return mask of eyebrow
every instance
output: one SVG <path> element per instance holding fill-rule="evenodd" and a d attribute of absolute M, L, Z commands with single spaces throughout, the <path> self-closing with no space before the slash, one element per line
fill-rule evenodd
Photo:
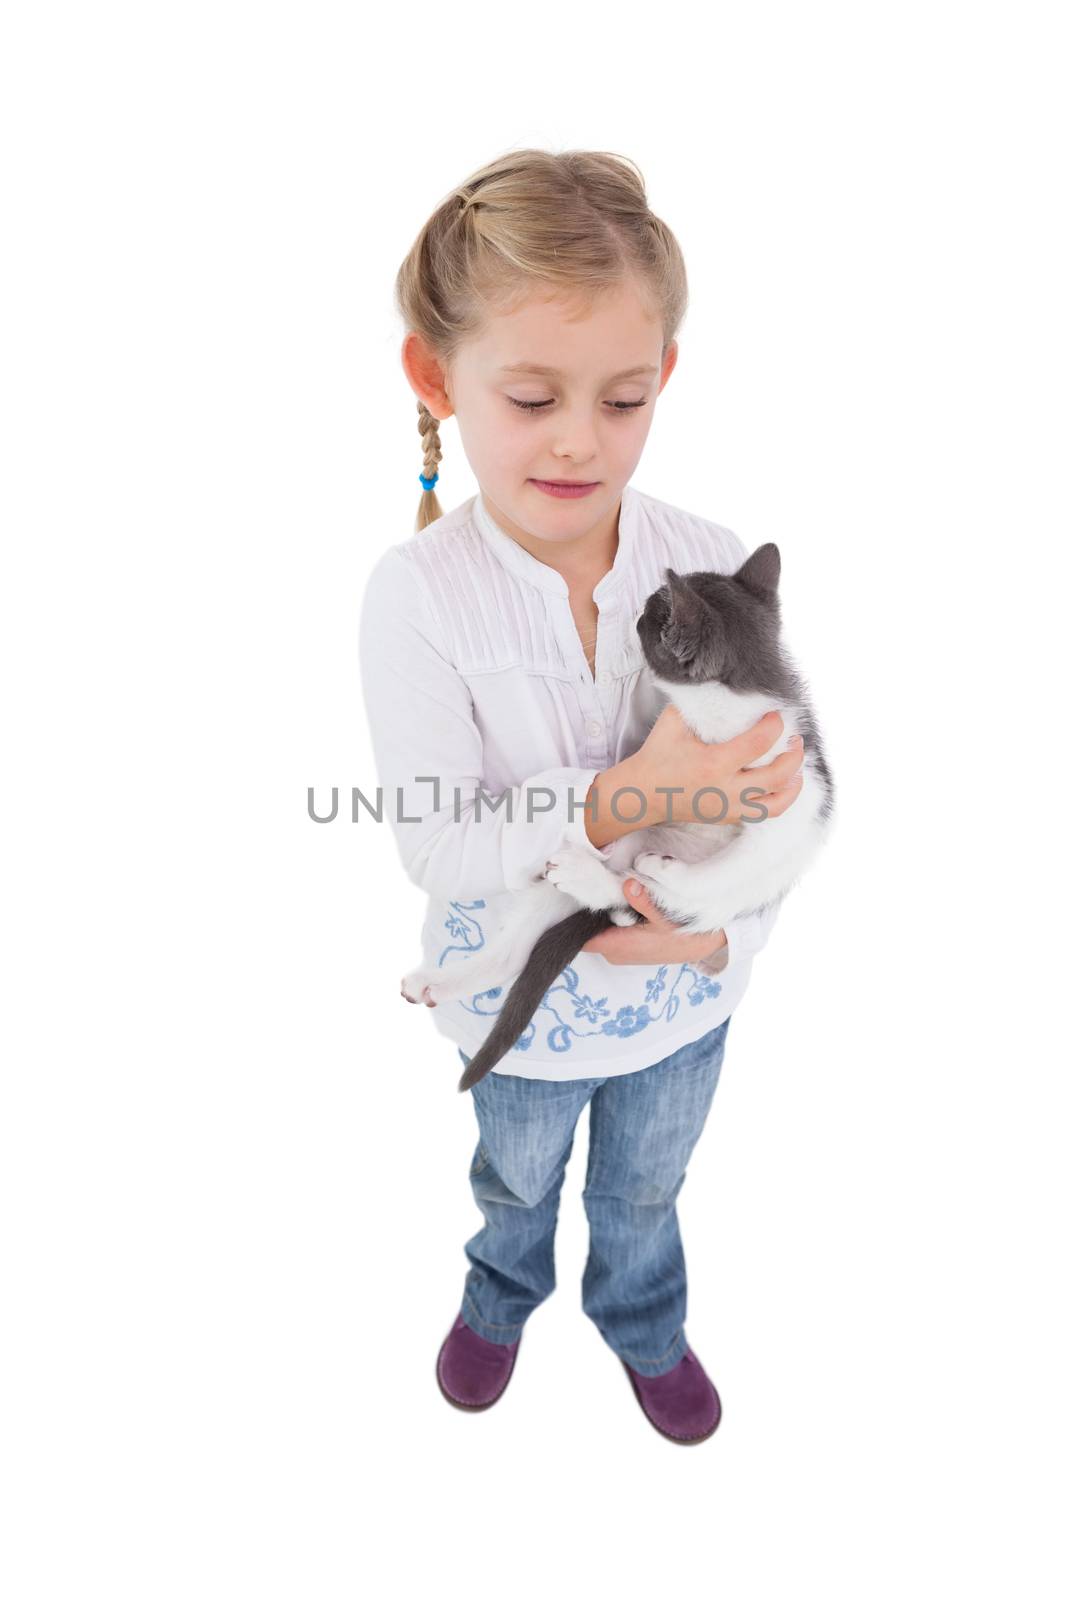
<path fill-rule="evenodd" d="M 525 362 L 505 366 L 498 369 L 502 373 L 525 373 L 557 377 L 564 375 L 557 368 L 533 363 Z M 614 381 L 627 377 L 657 373 L 660 369 L 653 365 L 636 366 L 616 374 L 609 381 Z"/>

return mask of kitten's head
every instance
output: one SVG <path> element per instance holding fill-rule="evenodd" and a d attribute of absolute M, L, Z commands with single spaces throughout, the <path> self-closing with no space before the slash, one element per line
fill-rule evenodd
<path fill-rule="evenodd" d="M 658 677 L 672 683 L 697 684 L 716 681 L 737 692 L 760 691 L 773 693 L 781 688 L 783 676 L 778 592 L 780 554 L 776 544 L 762 544 L 733 575 L 701 571 L 680 575 L 666 568 L 667 584 L 649 595 L 636 627 L 647 664 Z"/>

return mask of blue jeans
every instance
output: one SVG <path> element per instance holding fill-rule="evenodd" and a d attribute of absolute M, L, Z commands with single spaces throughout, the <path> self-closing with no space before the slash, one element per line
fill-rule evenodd
<path fill-rule="evenodd" d="M 705 1123 L 719 1077 L 730 1017 L 719 1026 L 648 1068 L 609 1077 L 592 1077 L 558 1082 L 491 1072 L 471 1089 L 481 1136 L 468 1175 L 485 1224 L 464 1246 L 469 1262 L 461 1311 L 465 1322 L 488 1341 L 507 1345 L 517 1339 L 529 1314 L 555 1289 L 554 1239 L 560 1194 L 579 1114 L 590 1103 L 588 1168 L 582 1198 L 588 1220 L 590 1243 L 582 1284 L 582 1305 L 611 1349 L 640 1375 L 656 1376 L 672 1368 L 688 1350 L 684 1329 L 687 1301 L 685 1262 L 675 1205 L 689 1159 Z"/>

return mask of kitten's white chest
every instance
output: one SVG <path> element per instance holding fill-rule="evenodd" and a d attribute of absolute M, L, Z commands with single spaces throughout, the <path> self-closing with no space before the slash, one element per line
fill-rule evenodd
<path fill-rule="evenodd" d="M 776 701 L 767 695 L 754 692 L 738 693 L 719 683 L 684 685 L 670 682 L 651 673 L 653 682 L 672 700 L 690 729 L 705 742 L 718 743 L 727 741 L 750 728 L 769 710 L 778 710 L 784 719 L 783 733 L 769 751 L 748 764 L 753 767 L 767 764 L 783 751 L 797 724 L 794 708 Z"/>

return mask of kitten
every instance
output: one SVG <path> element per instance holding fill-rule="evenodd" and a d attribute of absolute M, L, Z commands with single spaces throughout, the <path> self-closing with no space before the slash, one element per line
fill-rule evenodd
<path fill-rule="evenodd" d="M 812 860 L 825 837 L 834 805 L 834 785 L 805 687 L 780 640 L 779 549 L 772 543 L 761 545 L 734 574 L 665 571 L 666 584 L 649 595 L 636 627 L 652 681 L 667 694 L 693 732 L 710 744 L 731 739 L 775 708 L 785 722 L 780 740 L 752 766 L 753 774 L 780 754 L 794 731 L 804 737 L 803 785 L 797 798 L 778 818 L 759 817 L 757 794 L 744 809 L 757 820 L 734 824 L 662 822 L 629 833 L 616 840 L 609 865 L 589 846 L 565 845 L 530 887 L 514 894 L 497 932 L 481 951 L 447 969 L 419 968 L 401 981 L 405 998 L 430 1004 L 480 993 L 515 979 L 492 1029 L 460 1079 L 461 1092 L 480 1080 L 518 1040 L 550 985 L 590 938 L 612 924 L 627 925 L 642 920 L 627 902 L 620 886 L 628 875 L 640 881 L 666 916 L 694 933 L 718 929 L 728 920 L 780 902 Z M 722 801 L 710 790 L 697 807 L 712 818 Z"/>

